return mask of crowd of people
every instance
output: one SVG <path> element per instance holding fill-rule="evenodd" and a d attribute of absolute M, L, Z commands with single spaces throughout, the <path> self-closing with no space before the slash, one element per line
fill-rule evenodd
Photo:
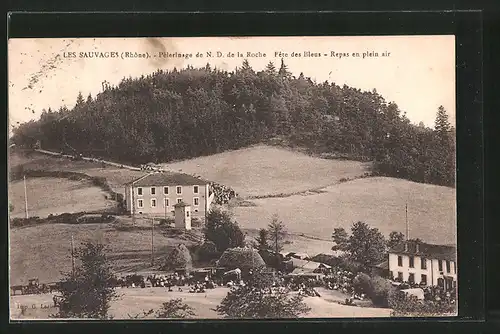
<path fill-rule="evenodd" d="M 447 302 L 453 304 L 456 302 L 457 292 L 455 287 L 449 290 L 445 290 L 445 288 L 440 286 L 427 286 L 421 283 L 419 284 L 411 282 L 404 281 L 399 284 L 398 288 L 401 290 L 407 289 L 420 288 L 424 291 L 424 301 L 442 301 Z M 397 279 L 394 281 L 398 281 Z"/>
<path fill-rule="evenodd" d="M 209 186 L 212 193 L 214 193 L 214 203 L 219 205 L 228 204 L 230 200 L 236 197 L 237 197 L 237 193 L 231 188 L 227 186 L 223 185 L 213 182 L 211 182 Z"/>

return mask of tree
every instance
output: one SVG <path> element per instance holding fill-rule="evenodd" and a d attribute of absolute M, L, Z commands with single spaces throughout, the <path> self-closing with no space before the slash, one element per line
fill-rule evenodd
<path fill-rule="evenodd" d="M 114 284 L 116 277 L 112 272 L 110 263 L 105 253 L 106 248 L 103 244 L 90 242 L 82 243 L 82 247 L 76 251 L 76 257 L 81 261 L 81 265 L 76 268 L 74 274 L 70 273 L 65 274 L 65 276 L 60 282 L 61 301 L 59 311 L 55 316 L 59 318 L 85 318 L 108 319 L 108 313 L 110 306 L 110 302 L 118 297 L 115 291 Z"/>
<path fill-rule="evenodd" d="M 377 228 L 371 228 L 366 224 L 362 222 L 356 222 L 351 229 L 351 235 L 349 238 L 349 245 L 348 249 L 351 259 L 362 264 L 366 267 L 380 263 L 384 258 L 386 254 L 386 242 L 383 236 Z"/>
<path fill-rule="evenodd" d="M 163 303 L 162 308 L 156 312 L 156 318 L 180 319 L 190 318 L 196 315 L 193 308 L 182 301 L 181 297 L 176 299 L 172 299 L 167 302 Z"/>
<path fill-rule="evenodd" d="M 229 248 L 239 247 L 243 247 L 245 236 L 237 224 L 231 220 L 231 217 L 228 212 L 217 209 L 213 209 L 208 214 L 204 230 L 205 238 L 213 242 L 216 246 L 218 252 L 222 252 Z"/>
<path fill-rule="evenodd" d="M 387 247 L 390 249 L 402 243 L 405 239 L 405 237 L 403 233 L 394 231 L 390 233 L 388 242 L 387 243 Z"/>
<path fill-rule="evenodd" d="M 256 247 L 259 251 L 268 250 L 269 248 L 268 240 L 269 238 L 269 234 L 268 230 L 264 229 L 261 229 L 260 228 L 258 237 L 256 239 Z"/>
<path fill-rule="evenodd" d="M 282 57 L 281 62 L 281 64 L 280 68 L 278 72 L 278 75 L 284 78 L 289 78 L 291 75 L 290 71 L 288 69 L 287 64 L 286 66 Z"/>
<path fill-rule="evenodd" d="M 216 308 L 217 313 L 227 318 L 234 319 L 247 319 L 272 318 L 276 319 L 283 318 L 296 318 L 309 312 L 310 308 L 303 302 L 303 297 L 296 294 L 292 295 L 288 289 L 275 289 L 271 294 L 271 289 L 274 279 L 261 271 L 256 271 L 249 280 L 247 285 L 230 291 L 220 304 Z"/>
<path fill-rule="evenodd" d="M 277 215 L 274 215 L 271 222 L 268 226 L 268 233 L 270 242 L 270 246 L 274 251 L 276 255 L 283 250 L 283 246 L 285 241 L 286 233 L 285 226 L 283 222 L 279 220 Z"/>
<path fill-rule="evenodd" d="M 450 124 L 448 115 L 446 111 L 442 105 L 440 106 L 439 106 L 435 121 L 435 129 L 439 135 L 446 135 L 450 132 L 451 126 Z"/>
<path fill-rule="evenodd" d="M 334 228 L 334 233 L 333 231 L 332 237 L 334 244 L 332 248 L 333 252 L 338 250 L 343 251 L 347 251 L 349 248 L 349 236 L 347 232 L 346 232 L 344 228 Z"/>
<path fill-rule="evenodd" d="M 78 107 L 82 106 L 85 102 L 84 98 L 81 92 L 81 90 L 78 94 L 76 102 L 76 106 Z"/>
<path fill-rule="evenodd" d="M 276 68 L 273 62 L 271 60 L 266 66 L 265 68 L 265 72 L 270 75 L 275 75 L 276 73 Z"/>

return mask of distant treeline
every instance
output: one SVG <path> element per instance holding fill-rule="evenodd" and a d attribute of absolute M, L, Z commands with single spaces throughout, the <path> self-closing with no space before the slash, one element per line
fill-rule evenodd
<path fill-rule="evenodd" d="M 166 70 L 159 70 L 149 75 L 134 79 L 125 77 L 117 86 L 109 86 L 94 98 L 89 95 L 85 100 L 81 93 L 73 110 L 64 109 L 43 111 L 40 120 L 23 124 L 14 131 L 13 142 L 24 147 L 33 147 L 39 140 L 45 150 L 74 150 L 78 152 L 92 152 L 97 156 L 126 163 L 137 164 L 160 161 L 164 162 L 212 154 L 256 144 L 276 137 L 283 138 L 292 145 L 306 147 L 313 153 L 333 153 L 374 162 L 374 174 L 404 178 L 420 182 L 454 186 L 455 136 L 445 110 L 437 107 L 436 128 L 430 129 L 421 124 L 413 125 L 395 103 L 388 103 L 375 90 L 368 92 L 346 86 L 341 87 L 329 82 L 317 83 L 301 74 L 297 77 L 292 76 L 283 61 L 278 69 L 271 61 L 263 71 L 255 72 L 246 60 L 232 72 L 209 67 Z M 418 100 L 426 96 L 414 96 Z"/>

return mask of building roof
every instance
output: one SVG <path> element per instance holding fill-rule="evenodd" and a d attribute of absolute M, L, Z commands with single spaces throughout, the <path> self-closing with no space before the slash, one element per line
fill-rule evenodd
<path fill-rule="evenodd" d="M 127 185 L 132 185 L 141 187 L 154 186 L 166 186 L 189 185 L 204 185 L 210 183 L 203 179 L 199 178 L 186 174 L 182 173 L 166 172 L 161 173 L 150 173 L 142 176 L 132 181 L 127 183 Z"/>
<path fill-rule="evenodd" d="M 412 241 L 408 241 L 399 244 L 388 251 L 391 253 L 396 254 L 417 256 L 424 257 L 431 259 L 447 260 L 456 261 L 456 247 L 449 245 L 438 245 Z M 404 246 L 407 245 L 407 248 Z"/>
<path fill-rule="evenodd" d="M 302 269 L 306 271 L 311 271 L 311 272 L 317 269 L 322 265 L 324 265 L 324 264 L 317 262 L 299 259 L 295 258 L 291 258 L 292 265 L 296 268 L 298 268 Z"/>
<path fill-rule="evenodd" d="M 175 208 L 180 207 L 184 207 L 191 206 L 183 201 L 180 202 L 175 204 L 174 206 Z"/>

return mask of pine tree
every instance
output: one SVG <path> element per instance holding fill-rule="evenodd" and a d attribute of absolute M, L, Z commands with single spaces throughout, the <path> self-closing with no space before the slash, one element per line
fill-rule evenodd
<path fill-rule="evenodd" d="M 284 60 L 282 57 L 281 61 L 281 65 L 278 73 L 280 77 L 284 78 L 288 78 L 292 75 L 291 74 L 288 70 L 288 68 L 286 64 L 285 65 Z"/>
<path fill-rule="evenodd" d="M 81 107 L 84 103 L 85 101 L 83 96 L 81 92 L 81 90 L 78 94 L 76 102 L 76 107 Z"/>
<path fill-rule="evenodd" d="M 265 72 L 269 75 L 276 75 L 276 68 L 273 62 L 271 61 L 266 65 L 265 70 Z"/>
<path fill-rule="evenodd" d="M 241 67 L 241 71 L 244 72 L 252 72 L 253 70 L 249 63 L 250 62 L 246 59 L 244 59 Z"/>
<path fill-rule="evenodd" d="M 435 130 L 438 136 L 438 137 L 441 141 L 445 141 L 448 139 L 451 128 L 448 115 L 446 111 L 442 105 L 440 106 L 439 106 L 435 121 Z"/>

